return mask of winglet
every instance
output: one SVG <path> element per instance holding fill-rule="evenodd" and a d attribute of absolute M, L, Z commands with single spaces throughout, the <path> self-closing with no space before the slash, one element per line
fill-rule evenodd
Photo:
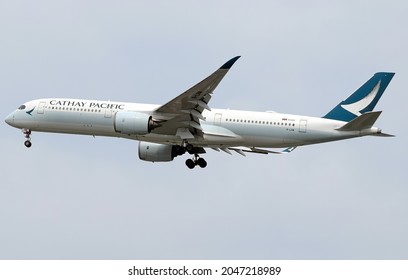
<path fill-rule="evenodd" d="M 237 56 L 231 59 L 220 67 L 220 69 L 227 69 L 227 70 L 231 68 L 233 65 L 241 56 Z"/>

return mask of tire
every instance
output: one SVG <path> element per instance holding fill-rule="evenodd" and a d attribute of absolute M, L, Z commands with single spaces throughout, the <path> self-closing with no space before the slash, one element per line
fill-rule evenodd
<path fill-rule="evenodd" d="M 196 163 L 197 163 L 197 166 L 198 164 L 201 168 L 205 168 L 207 165 L 207 163 L 203 158 L 199 158 Z"/>
<path fill-rule="evenodd" d="M 187 152 L 189 152 L 191 155 L 194 149 L 194 146 L 190 144 L 187 144 L 186 148 Z"/>
<path fill-rule="evenodd" d="M 187 159 L 185 163 L 189 169 L 193 169 L 194 168 L 196 164 L 195 163 L 192 159 Z"/>

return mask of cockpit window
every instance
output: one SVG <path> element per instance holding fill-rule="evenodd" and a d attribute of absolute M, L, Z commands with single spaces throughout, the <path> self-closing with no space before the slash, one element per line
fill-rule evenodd
<path fill-rule="evenodd" d="M 26 108 L 26 106 L 24 105 L 22 105 L 17 109 L 22 110 Z"/>

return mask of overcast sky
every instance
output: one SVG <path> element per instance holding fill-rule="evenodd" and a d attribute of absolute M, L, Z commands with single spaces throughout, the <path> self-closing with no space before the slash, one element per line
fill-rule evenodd
<path fill-rule="evenodd" d="M 386 133 L 397 134 L 396 138 L 368 137 L 300 148 L 288 155 L 230 155 L 209 150 L 206 156 L 208 168 L 190 170 L 184 165 L 187 155 L 168 163 L 152 163 L 140 161 L 137 154 L 137 142 L 123 139 L 40 133 L 32 133 L 32 149 L 25 148 L 23 134 L 5 123 L 1 124 L 0 259 L 408 259 L 408 197 L 406 108 L 408 101 L 406 84 L 408 72 L 407 1 L 153 1 L 97 1 L 0 1 L 0 106 L 3 118 L 25 101 L 48 97 L 96 99 L 159 104 L 167 102 L 207 76 L 236 54 L 241 56 L 217 89 L 210 103 L 210 107 L 283 112 L 321 117 L 378 71 L 397 72 L 376 108 L 384 112 L 376 123 Z"/>

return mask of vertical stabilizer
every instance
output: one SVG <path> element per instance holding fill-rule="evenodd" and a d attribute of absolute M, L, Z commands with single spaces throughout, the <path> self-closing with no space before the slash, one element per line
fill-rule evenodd
<path fill-rule="evenodd" d="M 394 75 L 394 73 L 381 72 L 376 74 L 364 84 L 345 100 L 340 103 L 322 118 L 325 118 L 349 122 L 365 113 L 373 111 L 374 108 L 384 92 Z"/>

